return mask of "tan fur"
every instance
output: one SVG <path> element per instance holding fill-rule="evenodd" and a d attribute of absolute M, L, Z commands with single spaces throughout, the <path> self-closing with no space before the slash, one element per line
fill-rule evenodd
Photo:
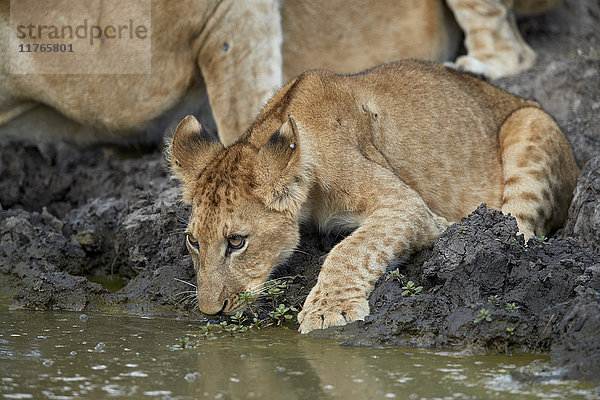
<path fill-rule="evenodd" d="M 481 74 L 494 79 L 519 73 L 530 68 L 535 64 L 536 54 L 524 41 L 518 29 L 515 18 L 515 12 L 521 15 L 531 15 L 547 11 L 556 7 L 560 4 L 562 0 L 446 0 L 465 36 L 464 43 L 468 53 L 454 61 L 457 66 L 468 71 Z"/>
<path fill-rule="evenodd" d="M 443 0 L 371 0 L 367 1 L 267 0 L 240 1 L 226 0 L 152 0 L 152 73 L 147 75 L 27 75 L 9 74 L 9 57 L 0 58 L 0 135 L 51 137 L 86 143 L 103 142 L 123 144 L 152 141 L 184 115 L 205 110 L 210 120 L 209 102 L 222 143 L 232 144 L 246 128 L 273 92 L 288 78 L 311 68 L 325 68 L 344 73 L 356 72 L 376 64 L 410 57 L 444 62 L 455 57 L 459 36 L 458 29 Z M 469 53 L 455 61 L 462 68 L 494 78 L 517 73 L 533 65 L 536 55 L 523 41 L 515 25 L 511 2 L 498 0 L 448 0 L 448 4 L 465 34 L 465 45 Z M 9 54 L 9 0 L 0 2 L 0 54 Z M 516 12 L 533 13 L 555 7 L 560 0 L 517 0 L 514 5 Z M 133 14 L 125 1 L 118 11 L 106 6 L 93 22 L 110 21 L 112 12 Z M 34 6 L 29 13 L 34 23 L 45 10 Z M 63 11 L 54 7 L 50 19 L 59 21 Z"/>
<path fill-rule="evenodd" d="M 356 72 L 376 64 L 407 57 L 421 57 L 442 62 L 454 56 L 458 42 L 458 28 L 441 0 L 387 0 L 357 1 L 337 0 L 333 2 L 260 0 L 245 1 L 231 0 L 152 0 L 152 73 L 145 75 L 26 75 L 10 74 L 8 57 L 0 57 L 0 125 L 8 123 L 21 113 L 32 109 L 33 122 L 20 120 L 2 131 L 19 135 L 32 134 L 32 123 L 43 121 L 36 126 L 42 137 L 55 137 L 82 142 L 119 142 L 153 128 L 158 117 L 176 122 L 184 115 L 198 111 L 207 93 L 221 141 L 226 144 L 233 143 L 249 125 L 260 109 L 285 80 L 311 68 L 330 68 L 343 72 Z M 0 2 L 0 54 L 9 54 L 9 0 Z M 105 7 L 90 24 L 111 20 L 111 12 L 135 16 L 135 7 L 128 11 L 127 1 L 117 10 Z M 75 126 L 45 110 L 39 111 L 41 105 L 48 106 L 82 126 Z M 30 14 L 32 23 L 48 10 L 33 5 Z M 53 8 L 49 19 L 59 21 L 64 10 Z M 78 10 L 68 10 L 76 16 Z"/>
<path fill-rule="evenodd" d="M 514 213 L 524 235 L 543 235 L 563 222 L 578 172 L 570 146 L 551 117 L 544 113 L 535 102 L 518 98 L 473 77 L 439 65 L 406 61 L 384 65 L 357 75 L 340 75 L 324 70 L 308 72 L 291 81 L 270 100 L 243 137 L 228 149 L 204 135 L 193 117 L 187 117 L 176 130 L 169 159 L 175 173 L 182 183 L 184 200 L 193 206 L 187 233 L 199 243 L 197 249 L 187 243 L 197 271 L 199 308 L 203 313 L 232 312 L 238 309 L 237 293 L 262 285 L 276 265 L 286 258 L 297 245 L 299 224 L 309 219 L 319 226 L 326 226 L 328 220 L 344 221 L 355 231 L 336 246 L 325 259 L 316 285 L 311 291 L 299 316 L 301 333 L 362 319 L 369 313 L 367 297 L 391 261 L 429 244 L 452 222 L 457 221 L 482 203 Z M 226 239 L 236 234 L 246 237 L 246 247 L 229 253 Z"/>

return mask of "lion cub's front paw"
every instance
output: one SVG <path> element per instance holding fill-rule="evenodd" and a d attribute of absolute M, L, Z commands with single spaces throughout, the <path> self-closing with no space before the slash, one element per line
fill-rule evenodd
<path fill-rule="evenodd" d="M 300 324 L 299 332 L 303 334 L 310 332 L 316 329 L 324 329 L 333 326 L 340 326 L 358 320 L 363 320 L 369 313 L 369 305 L 366 298 L 338 298 L 334 296 L 325 296 L 323 291 L 318 290 L 316 286 L 308 296 L 301 311 L 298 315 L 298 320 Z"/>

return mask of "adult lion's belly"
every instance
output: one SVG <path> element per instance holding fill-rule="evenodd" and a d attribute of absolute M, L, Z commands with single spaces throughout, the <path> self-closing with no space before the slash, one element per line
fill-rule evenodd
<path fill-rule="evenodd" d="M 372 1 L 334 0 L 325 2 L 299 1 L 287 1 L 281 11 L 282 25 L 284 35 L 283 60 L 284 75 L 290 78 L 308 69 L 319 68 L 329 69 L 339 73 L 355 73 L 379 64 L 405 58 L 414 58 L 441 62 L 454 59 L 459 45 L 461 33 L 444 1 L 434 0 L 378 0 Z"/>

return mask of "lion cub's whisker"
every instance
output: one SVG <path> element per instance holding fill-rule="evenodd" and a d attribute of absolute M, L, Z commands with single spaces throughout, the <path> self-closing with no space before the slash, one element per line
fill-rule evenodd
<path fill-rule="evenodd" d="M 197 286 L 194 284 L 183 280 L 178 278 L 173 278 L 174 280 L 179 282 L 182 283 L 186 284 L 197 289 Z"/>
<path fill-rule="evenodd" d="M 281 251 L 283 252 L 281 253 L 298 253 L 307 255 L 314 259 L 318 259 L 319 257 L 316 256 L 305 251 L 299 250 L 300 249 L 292 250 L 285 249 Z"/>
<path fill-rule="evenodd" d="M 192 295 L 188 295 L 188 296 L 181 298 L 181 301 L 180 299 L 179 304 L 183 304 L 188 302 L 192 302 L 196 301 L 196 296 Z"/>
<path fill-rule="evenodd" d="M 280 283 L 280 281 L 285 281 L 285 280 L 293 278 L 293 276 L 282 276 L 284 277 L 280 277 L 272 279 L 248 289 L 246 292 L 250 292 L 253 295 L 264 291 L 269 289 L 272 285 Z"/>
<path fill-rule="evenodd" d="M 171 296 L 172 302 L 173 300 L 175 304 L 183 305 L 181 306 L 186 306 L 186 303 L 191 303 L 192 305 L 198 301 L 197 298 L 197 292 L 195 291 L 184 291 L 182 292 L 178 292 Z"/>
<path fill-rule="evenodd" d="M 191 295 L 189 294 L 196 295 L 197 293 L 197 291 L 193 290 L 195 291 L 185 291 L 179 292 L 174 294 L 174 296 L 178 296 L 186 294 L 187 295 Z"/>

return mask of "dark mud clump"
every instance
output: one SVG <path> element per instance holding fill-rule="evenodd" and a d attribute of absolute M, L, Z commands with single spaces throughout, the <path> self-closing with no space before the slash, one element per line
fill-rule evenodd
<path fill-rule="evenodd" d="M 600 256 L 584 248 L 573 238 L 533 238 L 526 244 L 517 233 L 516 220 L 495 210 L 487 210 L 483 204 L 460 223 L 452 225 L 435 243 L 432 248 L 415 255 L 399 268 L 403 275 L 397 278 L 389 271 L 380 280 L 370 298 L 371 315 L 364 321 L 340 328 L 331 328 L 313 335 L 338 337 L 345 340 L 344 344 L 364 346 L 392 345 L 466 349 L 470 352 L 489 351 L 509 354 L 516 351 L 552 351 L 553 361 L 558 365 L 576 363 L 560 373 L 573 377 L 596 377 L 600 363 L 600 316 L 597 312 L 600 305 Z M 424 287 L 418 295 L 402 294 L 409 280 Z"/>
<path fill-rule="evenodd" d="M 520 21 L 527 40 L 538 53 L 538 63 L 532 70 L 494 83 L 514 93 L 537 99 L 556 119 L 573 146 L 577 162 L 583 167 L 565 227 L 548 239 L 534 239 L 526 243 L 516 235 L 515 219 L 481 207 L 460 223 L 450 227 L 432 246 L 395 266 L 378 282 L 370 300 L 371 314 L 366 321 L 313 334 L 338 337 L 347 345 L 408 345 L 460 349 L 466 352 L 489 351 L 507 353 L 524 350 L 548 351 L 552 356 L 553 374 L 565 377 L 600 377 L 600 339 L 600 90 L 600 4 L 567 0 L 555 13 Z M 166 314 L 199 318 L 194 292 L 195 271 L 185 248 L 183 234 L 189 210 L 179 202 L 176 184 L 170 180 L 160 151 L 133 158 L 117 159 L 100 150 L 83 150 L 61 143 L 0 142 L 0 295 L 15 308 Z M 322 237 L 307 229 L 299 249 L 274 275 L 292 277 L 287 293 L 287 303 L 300 306 L 317 278 L 319 268 L 328 251 L 342 237 Z M 409 280 L 424 288 L 416 296 L 402 295 Z"/>
<path fill-rule="evenodd" d="M 153 154 L 134 159 L 120 160 L 105 156 L 102 151 L 81 151 L 63 144 L 39 146 L 26 143 L 12 143 L 2 147 L 0 153 L 0 187 L 9 188 L 0 193 L 0 239 L 0 272 L 8 284 L 2 287 L 2 293 L 13 295 L 13 306 L 36 309 L 102 310 L 115 308 L 135 312 L 187 312 L 192 299 L 184 292 L 191 288 L 176 279 L 191 281 L 194 275 L 181 237 L 188 210 L 180 204 L 176 187 L 169 179 L 160 154 Z M 115 293 L 110 293 L 92 280 L 117 279 L 123 288 Z M 69 286 L 82 288 L 83 293 L 68 290 Z"/>
<path fill-rule="evenodd" d="M 581 244 L 600 254 L 600 203 L 599 199 L 600 189 L 600 161 L 600 157 L 598 156 L 589 161 L 584 167 L 581 172 L 578 180 L 578 184 L 574 192 L 574 196 L 564 230 L 563 235 L 568 236 L 576 237 Z"/>

